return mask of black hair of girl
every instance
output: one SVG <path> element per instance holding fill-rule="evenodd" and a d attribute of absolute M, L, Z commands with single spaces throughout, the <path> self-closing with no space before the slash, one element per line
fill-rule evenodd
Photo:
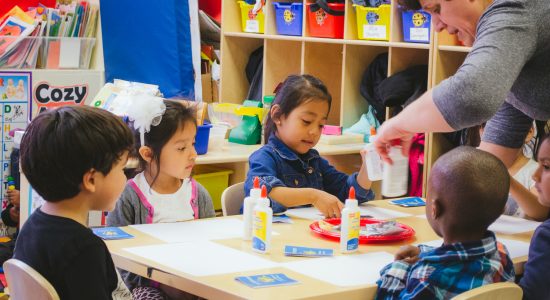
<path fill-rule="evenodd" d="M 536 119 L 535 123 L 537 131 L 537 134 L 535 138 L 535 141 L 533 149 L 534 159 L 538 161 L 538 152 L 540 148 L 540 147 L 544 141 L 550 138 L 550 126 L 549 121 L 537 121 Z"/>
<path fill-rule="evenodd" d="M 287 116 L 297 107 L 309 101 L 324 101 L 328 102 L 330 112 L 332 98 L 326 87 L 321 80 L 311 75 L 303 74 L 305 75 L 291 75 L 287 77 L 278 91 L 272 104 L 272 108 L 275 105 L 279 105 L 279 110 L 276 117 Z M 267 145 L 270 135 L 276 131 L 276 127 L 270 113 L 268 113 L 268 118 L 267 118 L 264 130 L 264 136 L 265 142 Z"/>
<path fill-rule="evenodd" d="M 155 126 L 151 126 L 150 131 L 145 133 L 144 145 L 150 148 L 152 152 L 152 160 L 157 164 L 157 173 L 152 176 L 154 180 L 150 183 L 151 187 L 156 180 L 160 172 L 160 156 L 163 148 L 176 132 L 184 129 L 184 126 L 191 125 L 197 127 L 195 110 L 180 103 L 175 101 L 165 100 L 166 109 L 159 124 Z M 140 171 L 144 171 L 148 165 L 148 162 L 144 160 L 139 153 L 134 153 L 139 159 L 139 167 Z M 134 130 L 135 142 L 136 140 L 135 150 L 139 151 L 141 144 L 139 131 Z"/>

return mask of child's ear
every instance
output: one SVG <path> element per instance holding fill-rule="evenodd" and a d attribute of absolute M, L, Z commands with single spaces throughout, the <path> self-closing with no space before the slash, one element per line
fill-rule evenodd
<path fill-rule="evenodd" d="M 434 198 L 433 200 L 432 211 L 430 212 L 432 215 L 432 217 L 435 221 L 435 219 L 439 219 L 442 215 L 444 211 L 441 200 Z"/>
<path fill-rule="evenodd" d="M 91 169 L 85 173 L 84 174 L 82 180 L 82 190 L 84 191 L 91 192 L 95 192 L 96 186 L 96 180 L 97 172 L 95 169 Z"/>
<path fill-rule="evenodd" d="M 142 159 L 151 164 L 153 153 L 151 148 L 147 146 L 141 146 L 138 152 Z"/>
<path fill-rule="evenodd" d="M 276 125 L 279 125 L 281 120 L 280 121 L 281 112 L 280 105 L 278 104 L 276 104 L 272 106 L 270 110 L 270 114 L 271 118 Z"/>

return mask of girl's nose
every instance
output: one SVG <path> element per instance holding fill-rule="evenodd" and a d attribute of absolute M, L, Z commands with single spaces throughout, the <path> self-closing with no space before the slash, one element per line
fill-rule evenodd
<path fill-rule="evenodd" d="M 317 127 L 313 127 L 309 129 L 309 135 L 313 135 L 312 136 L 316 135 L 320 135 L 322 130 L 321 128 Z"/>

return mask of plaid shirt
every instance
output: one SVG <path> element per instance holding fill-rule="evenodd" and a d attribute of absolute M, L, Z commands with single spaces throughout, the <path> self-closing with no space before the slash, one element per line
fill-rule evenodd
<path fill-rule="evenodd" d="M 381 277 L 378 281 L 378 291 L 376 299 L 449 299 L 461 293 L 486 284 L 507 281 L 513 282 L 515 275 L 513 264 L 504 245 L 496 241 L 495 234 L 489 231 L 485 238 L 477 242 L 457 243 L 436 248 L 420 245 L 421 252 L 418 260 L 415 264 L 411 265 L 402 261 L 396 261 L 388 265 L 381 270 Z"/>

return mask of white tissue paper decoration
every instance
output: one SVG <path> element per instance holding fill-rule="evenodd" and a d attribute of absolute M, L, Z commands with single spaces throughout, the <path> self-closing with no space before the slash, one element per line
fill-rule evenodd
<path fill-rule="evenodd" d="M 151 126 L 155 126 L 159 124 L 165 111 L 166 107 L 162 98 L 146 94 L 141 94 L 137 95 L 120 95 L 117 97 L 128 97 L 126 102 L 132 105 L 127 105 L 126 114 L 133 123 L 133 127 L 140 132 L 140 141 L 142 146 L 144 146 L 144 133 L 150 131 Z"/>
<path fill-rule="evenodd" d="M 113 90 L 114 98 L 106 102 L 105 106 L 107 110 L 118 116 L 125 116 L 132 105 L 134 105 L 134 98 L 140 95 L 161 96 L 158 86 L 136 82 L 132 82 L 118 79 L 115 79 L 113 83 Z"/>
<path fill-rule="evenodd" d="M 148 84 L 144 83 L 127 81 L 119 79 L 114 79 L 113 83 L 115 87 L 119 88 L 121 90 L 125 90 L 134 94 L 148 94 L 154 96 L 162 96 L 159 89 L 159 86 L 157 85 Z"/>
<path fill-rule="evenodd" d="M 220 75 L 221 71 L 220 64 L 216 61 L 215 60 L 212 64 L 211 69 L 212 79 L 215 81 L 219 81 L 220 79 Z"/>

